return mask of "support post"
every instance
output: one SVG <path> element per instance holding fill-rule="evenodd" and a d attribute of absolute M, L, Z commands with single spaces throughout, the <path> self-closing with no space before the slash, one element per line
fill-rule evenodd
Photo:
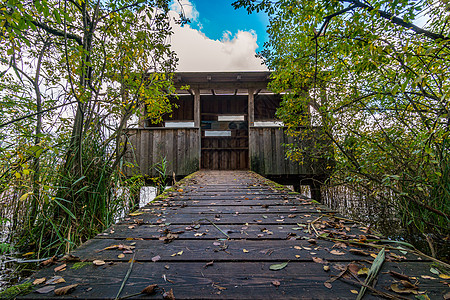
<path fill-rule="evenodd" d="M 248 91 L 248 117 L 249 127 L 255 126 L 254 125 L 254 90 L 253 88 L 249 88 Z"/>
<path fill-rule="evenodd" d="M 311 197 L 313 199 L 321 203 L 322 203 L 321 188 L 321 183 L 318 181 L 313 179 L 310 185 Z"/>
<path fill-rule="evenodd" d="M 198 128 L 198 143 L 199 147 L 198 148 L 198 169 L 201 169 L 201 163 L 202 159 L 201 154 L 201 134 L 202 136 L 201 129 L 201 107 L 200 94 L 200 90 L 197 88 L 192 90 L 194 95 L 194 127 Z"/>
<path fill-rule="evenodd" d="M 201 116 L 200 113 L 200 93 L 199 89 L 193 89 L 194 99 L 194 126 L 198 128 L 200 127 Z"/>

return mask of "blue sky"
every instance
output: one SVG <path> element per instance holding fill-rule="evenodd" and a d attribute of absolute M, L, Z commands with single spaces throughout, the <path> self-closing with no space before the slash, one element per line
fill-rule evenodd
<path fill-rule="evenodd" d="M 198 23 L 194 21 L 191 24 L 192 28 L 199 29 L 210 39 L 221 39 L 224 31 L 229 31 L 233 34 L 237 33 L 239 30 L 248 31 L 252 30 L 256 32 L 258 38 L 257 43 L 259 47 L 258 50 L 262 50 L 263 45 L 267 38 L 266 28 L 268 23 L 268 16 L 262 13 L 254 13 L 249 15 L 246 10 L 242 8 L 235 10 L 232 6 L 233 0 L 191 0 L 191 2 L 195 7 L 199 14 Z"/>
<path fill-rule="evenodd" d="M 181 11 L 180 2 L 186 17 L 192 19 L 189 24 L 182 26 L 172 23 L 174 33 L 170 42 L 179 59 L 177 71 L 250 71 L 267 70 L 260 58 L 256 57 L 257 52 L 263 50 L 263 45 L 267 38 L 266 28 L 268 23 L 268 17 L 263 14 L 248 14 L 245 9 L 234 10 L 232 6 L 233 0 L 172 0 L 171 9 L 175 19 Z"/>

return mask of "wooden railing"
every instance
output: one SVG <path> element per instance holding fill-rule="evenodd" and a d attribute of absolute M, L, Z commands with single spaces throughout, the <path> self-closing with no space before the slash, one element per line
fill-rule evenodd
<path fill-rule="evenodd" d="M 125 157 L 126 166 L 124 168 L 125 174 L 129 176 L 140 174 L 153 177 L 158 175 L 155 166 L 162 163 L 163 157 L 167 162 L 167 175 L 172 176 L 174 172 L 176 176 L 185 176 L 198 170 L 199 166 L 200 150 L 200 139 L 199 128 L 151 128 L 127 129 L 128 140 L 127 151 Z M 130 163 L 136 166 L 130 168 Z"/>
<path fill-rule="evenodd" d="M 293 137 L 286 135 L 284 127 L 250 127 L 249 132 L 249 146 L 250 166 L 251 170 L 265 176 L 273 175 L 277 176 L 290 175 L 302 175 L 302 177 L 308 176 L 313 177 L 322 176 L 327 173 L 327 166 L 329 169 L 329 164 L 323 159 L 313 159 L 310 155 L 306 155 L 299 161 L 294 162 L 286 157 L 286 151 L 287 149 L 286 144 L 295 144 L 306 149 L 306 154 L 313 149 L 315 141 L 313 137 L 305 138 Z"/>

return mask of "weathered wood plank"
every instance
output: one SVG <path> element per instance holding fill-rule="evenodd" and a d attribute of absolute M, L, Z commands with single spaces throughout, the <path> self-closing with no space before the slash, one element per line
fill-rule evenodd
<path fill-rule="evenodd" d="M 157 284 L 159 288 L 168 291 L 172 289 L 176 299 L 253 299 L 257 298 L 274 299 L 354 299 L 355 295 L 349 290 L 360 289 L 357 285 L 350 283 L 348 279 L 333 281 L 331 290 L 325 287 L 323 283 L 341 272 L 332 265 L 329 273 L 323 271 L 323 265 L 315 263 L 291 261 L 285 269 L 278 271 L 270 271 L 269 266 L 275 262 L 215 262 L 207 268 L 204 262 L 143 263 L 135 262 L 128 280 L 122 292 L 121 297 L 141 292 L 147 286 L 151 284 Z M 125 276 L 129 269 L 130 263 L 114 263 L 99 267 L 91 265 L 81 268 L 84 275 L 80 276 L 80 271 L 72 269 L 70 263 L 67 269 L 58 273 L 64 277 L 66 283 L 57 285 L 57 287 L 70 284 L 80 284 L 69 296 L 72 298 L 95 299 L 115 298 Z M 426 272 L 428 268 L 428 263 L 404 264 L 396 264 L 386 263 L 381 270 L 376 287 L 382 291 L 393 282 L 393 278 L 385 272 L 391 270 L 418 277 Z M 448 289 L 444 284 L 436 285 L 433 280 L 421 280 L 419 290 L 426 291 L 430 299 L 441 299 Z M 50 294 L 40 294 L 32 293 L 26 298 L 48 298 Z M 38 274 L 49 278 L 54 275 L 52 268 Z M 379 299 L 367 293 L 366 299 Z M 272 285 L 275 280 L 281 282 L 279 287 Z M 153 297 L 160 298 L 162 294 L 158 293 Z"/>

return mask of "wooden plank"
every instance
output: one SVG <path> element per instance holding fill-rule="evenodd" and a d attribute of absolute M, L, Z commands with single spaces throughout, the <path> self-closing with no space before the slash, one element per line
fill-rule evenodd
<path fill-rule="evenodd" d="M 287 267 L 279 271 L 268 270 L 273 261 L 262 262 L 215 262 L 207 268 L 205 262 L 178 262 L 134 263 L 131 273 L 120 296 L 122 297 L 140 292 L 150 284 L 157 284 L 161 291 L 172 289 L 176 299 L 253 299 L 257 298 L 276 299 L 328 299 L 332 298 L 351 299 L 356 297 L 350 291 L 359 288 L 344 278 L 334 281 L 330 290 L 323 283 L 341 272 L 337 265 L 347 265 L 341 263 L 331 264 L 331 272 L 323 272 L 323 264 L 290 261 Z M 59 273 L 67 282 L 63 285 L 80 284 L 70 295 L 71 298 L 96 299 L 115 298 L 125 276 L 131 264 L 119 262 L 98 267 L 91 265 L 81 268 L 84 275 L 80 276 L 80 271 L 71 268 L 73 264 L 69 263 L 65 271 Z M 387 272 L 388 270 L 399 271 L 410 276 L 419 277 L 429 269 L 428 263 L 405 264 L 385 263 L 378 277 L 376 288 L 385 292 L 384 287 L 388 286 L 395 281 Z M 448 287 L 442 284 L 437 284 L 432 280 L 421 280 L 419 291 L 425 291 L 431 299 L 443 299 L 443 295 L 448 292 Z M 39 276 L 51 278 L 54 274 L 52 267 L 39 273 Z M 41 294 L 33 293 L 24 298 L 48 298 L 50 294 Z M 363 299 L 380 299 L 369 294 Z M 272 285 L 275 280 L 281 282 L 279 287 Z M 162 294 L 159 290 L 155 297 L 160 298 Z M 361 266 L 369 266 L 363 262 Z"/>
<path fill-rule="evenodd" d="M 224 261 L 282 261 L 313 262 L 313 257 L 318 257 L 329 262 L 344 262 L 361 260 L 361 256 L 349 252 L 345 249 L 337 249 L 341 252 L 347 252 L 346 256 L 334 255 L 330 251 L 335 250 L 333 242 L 319 240 L 316 244 L 312 244 L 305 240 L 289 240 L 281 242 L 277 240 L 230 240 L 226 241 L 206 240 L 183 240 L 177 239 L 167 244 L 161 241 L 153 240 L 119 241 L 112 239 L 97 239 L 86 242 L 71 254 L 82 260 L 98 260 L 127 262 L 133 256 L 129 253 L 123 257 L 119 256 L 123 251 L 116 248 L 111 250 L 102 250 L 120 244 L 132 247 L 136 253 L 135 260 L 145 262 L 151 262 L 153 257 L 160 255 L 160 262 L 193 261 L 215 262 Z M 401 260 L 401 262 L 424 262 L 414 255 L 409 255 L 406 259 Z M 367 249 L 365 253 L 377 255 L 378 251 Z M 181 251 L 184 252 L 180 255 L 172 255 Z M 402 255 L 399 251 L 393 251 L 397 255 Z M 367 260 L 372 261 L 373 257 L 368 256 Z"/>

